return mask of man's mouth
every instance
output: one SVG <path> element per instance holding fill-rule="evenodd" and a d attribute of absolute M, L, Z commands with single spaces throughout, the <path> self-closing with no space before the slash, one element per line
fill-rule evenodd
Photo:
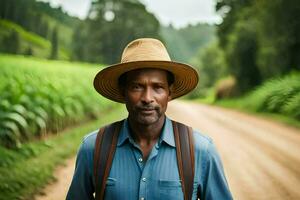
<path fill-rule="evenodd" d="M 140 112 L 143 114 L 150 114 L 154 113 L 156 109 L 154 108 L 139 108 Z"/>

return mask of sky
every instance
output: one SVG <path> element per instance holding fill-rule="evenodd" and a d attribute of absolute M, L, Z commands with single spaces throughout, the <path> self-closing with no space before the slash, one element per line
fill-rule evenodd
<path fill-rule="evenodd" d="M 146 5 L 147 10 L 153 13 L 159 20 L 162 24 L 167 25 L 172 23 L 172 25 L 178 28 L 186 26 L 188 24 L 194 24 L 199 22 L 214 23 L 221 23 L 221 17 L 216 13 L 214 9 L 215 5 L 215 0 L 139 0 Z M 76 16 L 82 19 L 85 18 L 89 9 L 91 0 L 43 0 L 48 1 L 52 4 L 51 5 L 56 7 L 59 5 L 72 16 Z"/>

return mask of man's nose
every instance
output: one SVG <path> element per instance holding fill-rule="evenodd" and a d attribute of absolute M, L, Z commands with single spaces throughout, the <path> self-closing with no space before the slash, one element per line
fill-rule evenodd
<path fill-rule="evenodd" d="M 151 90 L 149 89 L 145 89 L 142 95 L 141 101 L 146 104 L 152 103 L 154 101 L 153 96 L 153 94 Z"/>

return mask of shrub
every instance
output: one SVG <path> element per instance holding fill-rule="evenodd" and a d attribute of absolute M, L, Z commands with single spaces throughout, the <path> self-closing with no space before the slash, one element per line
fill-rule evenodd
<path fill-rule="evenodd" d="M 264 112 L 279 113 L 287 115 L 295 118 L 300 119 L 300 72 L 293 72 L 281 78 L 275 78 L 268 81 L 244 98 L 244 100 L 249 107 L 255 110 Z"/>

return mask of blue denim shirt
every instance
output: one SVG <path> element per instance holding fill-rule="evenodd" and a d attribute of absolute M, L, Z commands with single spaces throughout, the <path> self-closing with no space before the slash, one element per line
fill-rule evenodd
<path fill-rule="evenodd" d="M 106 184 L 105 197 L 106 200 L 135 200 L 139 199 L 152 200 L 161 199 L 184 200 L 177 164 L 175 144 L 171 119 L 166 118 L 160 138 L 152 150 L 147 160 L 144 162 L 141 150 L 129 134 L 128 121 L 124 121 L 118 140 L 117 146 L 110 173 Z M 195 170 L 193 199 L 196 199 L 197 194 L 197 190 L 201 190 L 201 200 L 227 200 L 232 199 L 224 173 L 220 158 L 212 141 L 209 137 L 203 135 L 194 130 L 195 150 Z M 85 137 L 78 153 L 77 158 L 74 176 L 67 195 L 67 200 L 90 200 L 94 199 L 95 181 L 93 175 L 93 155 L 96 136 L 98 129 Z"/>

